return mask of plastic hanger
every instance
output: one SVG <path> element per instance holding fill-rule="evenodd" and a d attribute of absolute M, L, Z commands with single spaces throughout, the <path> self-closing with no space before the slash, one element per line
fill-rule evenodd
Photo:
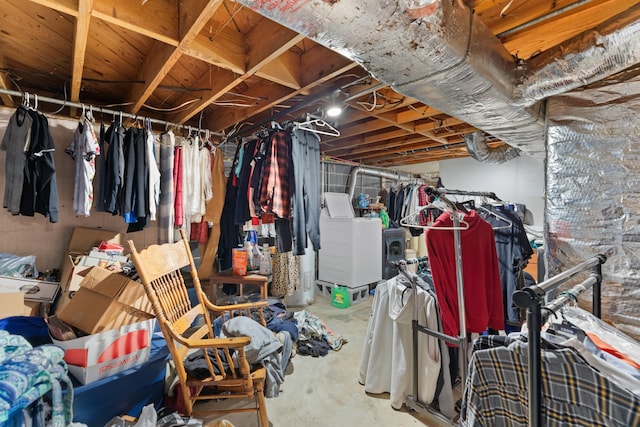
<path fill-rule="evenodd" d="M 298 129 L 305 130 L 313 133 L 326 135 L 333 136 L 340 136 L 340 132 L 333 126 L 322 119 L 316 118 L 312 118 L 308 117 L 306 121 L 302 122 L 296 123 L 295 127 Z"/>

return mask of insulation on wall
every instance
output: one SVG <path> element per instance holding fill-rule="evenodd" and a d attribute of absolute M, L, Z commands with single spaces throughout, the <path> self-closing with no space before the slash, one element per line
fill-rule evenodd
<path fill-rule="evenodd" d="M 548 102 L 548 113 L 546 205 L 546 260 L 549 277 L 567 269 L 599 253 L 606 253 L 610 257 L 603 267 L 602 313 L 604 318 L 629 335 L 640 337 L 640 221 L 640 78 L 553 97 Z M 590 293 L 582 303 L 590 304 Z"/>

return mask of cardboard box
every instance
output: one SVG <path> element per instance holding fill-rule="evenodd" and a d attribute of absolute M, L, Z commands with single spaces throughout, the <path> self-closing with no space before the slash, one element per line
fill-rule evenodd
<path fill-rule="evenodd" d="M 61 274 L 60 284 L 61 294 L 55 308 L 56 312 L 62 310 L 72 297 L 79 287 L 83 279 L 83 274 L 92 266 L 85 266 L 82 260 L 83 256 L 104 241 L 121 244 L 122 236 L 119 232 L 90 228 L 76 227 L 73 232 L 65 255 L 61 265 Z"/>
<path fill-rule="evenodd" d="M 0 319 L 13 316 L 22 316 L 24 309 L 24 294 L 19 291 L 17 292 L 4 292 L 0 297 Z"/>
<path fill-rule="evenodd" d="M 53 303 L 59 291 L 60 285 L 56 282 L 51 282 L 24 278 L 5 276 L 0 276 L 0 293 L 5 292 L 22 292 L 24 296 L 24 300 L 29 301 L 48 303 Z"/>
<path fill-rule="evenodd" d="M 146 295 L 142 284 L 131 280 L 126 276 L 98 267 L 92 267 L 80 284 L 80 287 L 64 308 L 56 313 L 58 318 L 67 324 L 77 328 L 86 333 L 93 334 L 125 325 L 149 319 L 154 317 L 152 306 Z"/>
<path fill-rule="evenodd" d="M 40 302 L 29 301 L 25 301 L 24 300 L 23 311 L 22 315 L 31 317 L 40 316 L 42 315 L 42 303 Z"/>
<path fill-rule="evenodd" d="M 64 358 L 68 365 L 69 372 L 82 384 L 88 384 L 95 381 L 115 374 L 148 361 L 150 352 L 151 341 L 155 325 L 155 319 L 150 319 L 79 338 L 65 341 L 60 341 L 52 338 L 53 343 L 61 347 L 65 350 Z"/>

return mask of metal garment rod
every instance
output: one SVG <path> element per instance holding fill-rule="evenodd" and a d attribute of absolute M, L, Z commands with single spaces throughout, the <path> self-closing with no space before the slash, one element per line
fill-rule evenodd
<path fill-rule="evenodd" d="M 467 340 L 466 317 L 464 291 L 464 284 L 463 269 L 461 248 L 460 221 L 458 214 L 452 215 L 453 223 L 454 247 L 454 251 L 456 271 L 456 276 L 459 318 L 459 336 L 460 342 L 459 365 L 462 383 L 465 384 L 467 375 Z M 454 213 L 458 211 L 457 205 L 445 196 L 445 188 L 426 187 L 425 194 L 436 196 L 450 207 Z"/>
<path fill-rule="evenodd" d="M 417 348 L 419 332 L 435 337 L 440 340 L 459 346 L 459 367 L 462 385 L 466 383 L 467 372 L 468 368 L 467 363 L 467 336 L 464 291 L 464 283 L 462 263 L 460 227 L 459 216 L 454 213 L 453 218 L 454 245 L 456 272 L 457 291 L 460 328 L 459 337 L 454 337 L 429 329 L 418 323 L 418 311 L 417 304 L 414 304 L 414 317 L 412 321 L 412 335 L 414 356 L 413 369 L 414 367 L 413 394 L 406 397 L 406 406 L 415 411 L 425 414 L 431 414 L 442 417 L 443 415 L 435 412 L 428 406 L 419 400 L 417 375 L 418 369 L 418 359 Z M 408 260 L 399 264 L 399 271 L 412 283 L 414 302 L 417 297 L 417 276 L 407 272 L 405 266 L 413 262 Z M 436 195 L 454 212 L 458 212 L 455 204 L 434 187 L 427 187 L 424 192 L 428 195 Z"/>
<path fill-rule="evenodd" d="M 91 105 L 48 97 L 25 92 L 25 93 L 0 88 L 0 93 L 23 98 L 28 94 L 32 100 L 40 102 L 40 101 L 52 104 L 81 109 L 92 108 L 96 111 L 106 114 L 117 115 L 124 117 L 135 119 L 143 119 L 148 120 L 152 123 L 168 126 L 186 129 L 191 128 L 202 133 L 207 131 L 204 129 L 197 129 L 192 126 L 179 124 L 163 120 L 145 117 L 141 115 L 136 115 L 128 113 L 95 106 Z M 220 137 L 225 136 L 219 132 L 209 132 L 211 135 L 220 136 Z"/>
<path fill-rule="evenodd" d="M 529 382 L 528 386 L 529 398 L 528 418 L 530 427 L 542 427 L 542 409 L 541 340 L 540 332 L 542 325 L 548 314 L 542 315 L 543 302 L 546 294 L 571 278 L 592 268 L 592 272 L 589 278 L 569 291 L 550 303 L 546 308 L 554 310 L 560 307 L 577 295 L 590 287 L 593 287 L 593 310 L 595 315 L 599 317 L 601 310 L 600 302 L 602 274 L 601 266 L 607 259 L 607 255 L 599 254 L 594 257 L 551 278 L 538 285 L 529 286 L 513 293 L 513 301 L 518 307 L 527 309 L 528 355 L 529 364 L 528 375 Z"/>
<path fill-rule="evenodd" d="M 465 195 L 470 196 L 485 197 L 493 199 L 497 201 L 503 201 L 493 192 L 467 191 L 441 188 L 438 188 L 438 194 L 442 195 L 446 194 L 455 195 Z"/>
<path fill-rule="evenodd" d="M 453 424 L 453 422 L 442 414 L 437 412 L 428 405 L 419 400 L 419 363 L 418 344 L 419 332 L 421 332 L 465 349 L 466 337 L 460 338 L 453 337 L 430 329 L 418 323 L 418 318 L 419 314 L 417 300 L 418 287 L 416 274 L 407 272 L 406 265 L 418 263 L 428 259 L 425 257 L 421 258 L 404 260 L 394 262 L 400 272 L 411 284 L 414 310 L 412 322 L 412 329 L 413 375 L 412 394 L 407 396 L 405 404 L 410 409 L 423 414 L 430 414 L 438 417 L 444 421 Z"/>

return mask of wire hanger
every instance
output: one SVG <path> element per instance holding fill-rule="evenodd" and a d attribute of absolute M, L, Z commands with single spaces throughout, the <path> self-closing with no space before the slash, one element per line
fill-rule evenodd
<path fill-rule="evenodd" d="M 493 211 L 488 209 L 481 205 L 476 208 L 477 209 L 482 210 L 500 220 L 506 223 L 505 225 L 501 226 L 493 226 L 494 230 L 510 228 L 513 226 L 513 223 L 508 219 L 500 215 Z"/>
<path fill-rule="evenodd" d="M 313 133 L 327 135 L 336 137 L 340 135 L 340 131 L 324 120 L 320 118 L 314 118 L 310 115 L 307 115 L 307 120 L 303 122 L 299 122 L 295 124 L 295 128 L 308 131 Z"/>
<path fill-rule="evenodd" d="M 400 220 L 400 226 L 426 229 L 447 230 L 465 230 L 469 228 L 469 223 L 463 220 L 464 214 L 456 211 L 452 211 L 448 206 L 439 205 L 434 203 L 429 203 L 428 205 L 424 206 L 405 217 Z M 443 226 L 421 225 L 415 220 L 419 218 L 419 215 L 422 211 L 433 208 L 447 212 L 451 215 L 460 215 L 459 221 L 460 223 L 460 227 L 447 227 Z"/>

